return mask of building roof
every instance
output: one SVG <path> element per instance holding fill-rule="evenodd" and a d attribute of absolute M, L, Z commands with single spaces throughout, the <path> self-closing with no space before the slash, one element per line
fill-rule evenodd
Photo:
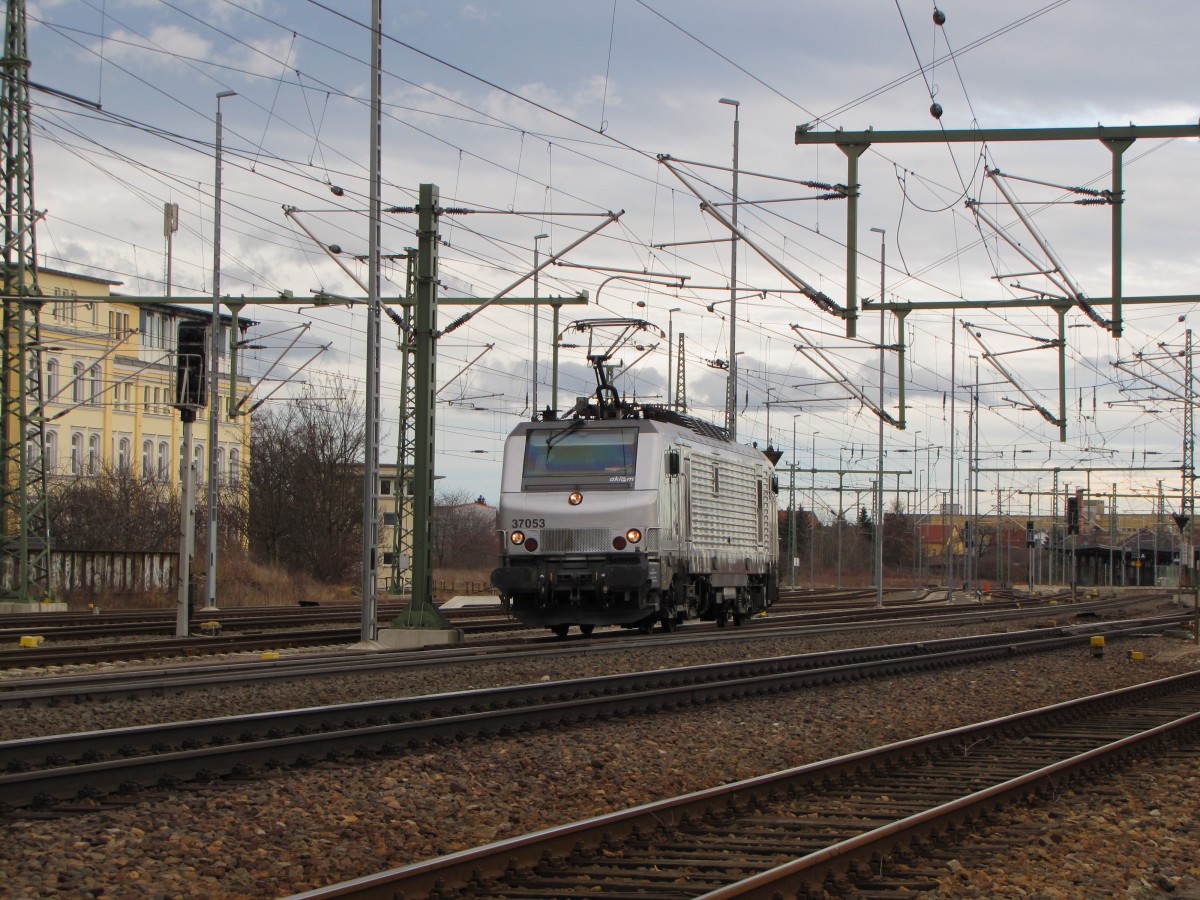
<path fill-rule="evenodd" d="M 124 284 L 124 282 L 63 270 L 45 266 L 38 266 L 38 272 L 72 279 L 113 286 Z"/>

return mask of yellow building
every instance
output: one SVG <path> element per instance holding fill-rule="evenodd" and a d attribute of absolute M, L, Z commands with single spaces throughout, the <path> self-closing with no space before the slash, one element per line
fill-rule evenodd
<path fill-rule="evenodd" d="M 180 322 L 191 322 L 208 327 L 212 314 L 167 303 L 153 304 L 124 302 L 110 290 L 121 283 L 41 267 L 38 282 L 45 299 L 40 314 L 47 474 L 50 478 L 94 475 L 106 467 L 130 470 L 137 475 L 178 485 L 183 471 L 182 425 L 179 410 L 170 405 L 175 401 L 177 333 Z M 220 484 L 238 485 L 247 492 L 250 439 L 250 416 L 230 417 L 228 364 L 230 316 L 222 316 L 220 397 L 216 476 Z M 193 457 L 200 482 L 206 481 L 209 409 L 200 409 L 193 431 Z M 241 328 L 252 324 L 240 319 Z"/>

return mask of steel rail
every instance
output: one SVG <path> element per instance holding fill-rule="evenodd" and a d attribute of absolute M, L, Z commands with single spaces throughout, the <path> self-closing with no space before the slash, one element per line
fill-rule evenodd
<path fill-rule="evenodd" d="M 627 894 L 722 900 L 799 896 L 846 895 L 848 873 L 874 872 L 925 836 L 941 834 L 988 811 L 1092 771 L 1107 771 L 1179 734 L 1191 740 L 1200 728 L 1200 672 L 1187 674 L 898 742 L 550 828 L 293 895 L 288 900 L 373 899 L 426 896 L 466 898 L 509 895 L 544 896 L 557 885 L 566 897 L 623 877 Z M 889 794 L 920 792 L 907 786 L 914 777 L 930 779 L 940 762 L 961 760 L 969 750 L 993 743 L 1005 752 L 1003 769 L 993 760 L 991 770 L 958 772 L 959 790 L 948 787 L 955 779 L 938 782 L 925 803 L 888 802 Z M 826 825 L 821 815 L 832 789 L 839 802 L 863 793 L 858 827 L 846 819 Z M 675 846 L 705 829 L 730 835 L 724 855 L 710 849 L 688 855 Z M 1133 708 L 1125 722 L 1107 724 L 1089 739 L 1079 721 Z M 809 851 L 762 850 L 756 863 L 754 845 L 771 843 L 763 831 L 779 821 L 780 843 L 792 848 L 817 845 Z M 621 865 L 623 843 L 629 841 L 644 852 L 620 869 L 603 867 L 610 859 Z M 1181 709 L 1149 710 L 1151 702 L 1177 693 L 1187 698 Z M 658 849 L 655 835 L 677 833 L 670 849 Z M 1012 749 L 1033 743 L 1035 754 L 1023 762 Z M 1064 743 L 1058 736 L 1065 723 L 1076 723 L 1076 732 Z M 737 834 L 745 834 L 745 848 L 734 845 Z M 804 832 L 806 815 L 818 826 Z M 1048 763 L 1044 759 L 1058 746 L 1058 756 Z M 977 787 L 990 774 L 992 784 Z M 786 861 L 763 862 L 772 855 Z M 941 794 L 958 793 L 949 802 Z"/>
<path fill-rule="evenodd" d="M 65 703 L 89 703 L 101 698 L 131 697 L 144 694 L 159 696 L 195 689 L 208 689 L 217 685 L 267 682 L 284 677 L 318 677 L 346 672 L 367 671 L 434 664 L 454 664 L 570 653 L 646 648 L 648 638 L 614 630 L 595 633 L 589 638 L 578 637 L 565 646 L 557 639 L 541 636 L 513 645 L 473 643 L 453 650 L 436 647 L 399 651 L 369 651 L 342 649 L 277 660 L 254 659 L 231 663 L 174 664 L 134 670 L 0 680 L 0 708 Z M 1108 600 L 1064 608 L 999 604 L 983 608 L 918 606 L 886 609 L 882 614 L 875 607 L 826 613 L 804 612 L 751 620 L 752 629 L 723 633 L 710 625 L 692 625 L 659 639 L 677 644 L 733 639 L 759 639 L 870 630 L 886 626 L 969 625 L 990 621 L 1012 621 L 1051 611 L 1065 611 L 1074 616 L 1088 615 L 1124 602 Z M 493 632 L 503 628 L 522 630 L 523 626 L 510 623 L 500 626 L 462 626 L 465 632 Z M 552 644 L 552 649 L 529 649 L 530 645 Z"/>
<path fill-rule="evenodd" d="M 229 663 L 174 664 L 142 669 L 0 680 L 0 708 L 72 703 L 90 703 L 102 698 L 132 697 L 140 695 L 161 696 L 219 685 L 261 683 L 283 678 L 314 677 L 427 665 L 465 664 L 585 652 L 610 652 L 624 648 L 638 649 L 648 647 L 646 636 L 631 637 L 624 631 L 604 631 L 563 644 L 559 640 L 541 636 L 514 644 L 471 643 L 460 648 L 429 647 L 415 650 L 379 651 L 341 649 L 276 660 L 255 659 Z M 752 640 L 930 625 L 955 626 L 1022 619 L 1056 610 L 1079 618 L 1123 603 L 1108 600 L 1068 607 L 990 606 L 980 609 L 958 607 L 920 608 L 920 615 L 912 616 L 911 608 L 886 610 L 882 617 L 876 609 L 835 613 L 802 613 L 751 620 L 752 628 L 723 632 L 710 626 L 690 626 L 659 639 L 677 645 L 724 640 Z M 480 631 L 491 632 L 498 628 L 480 626 Z"/>
<path fill-rule="evenodd" d="M 1086 642 L 1094 634 L 1113 636 L 1159 630 L 1185 619 L 1186 615 L 1085 627 L 983 636 L 745 661 L 404 698 L 0 742 L 0 795 L 9 806 L 20 807 L 114 791 L 125 785 L 167 782 L 241 772 L 248 766 L 289 765 L 339 754 L 397 750 L 431 740 L 472 736 L 765 694 L 813 684 L 834 683 L 1047 651 Z M 47 768 L 22 771 L 39 759 Z"/>

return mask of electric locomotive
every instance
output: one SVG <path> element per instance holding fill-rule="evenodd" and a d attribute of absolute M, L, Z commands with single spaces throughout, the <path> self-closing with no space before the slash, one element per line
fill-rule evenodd
<path fill-rule="evenodd" d="M 588 635 L 598 625 L 617 625 L 649 632 L 657 623 L 667 632 L 691 618 L 739 625 L 748 617 L 771 606 L 778 594 L 777 483 L 773 460 L 755 447 L 730 442 L 725 429 L 661 406 L 624 402 L 610 382 L 605 365 L 612 353 L 589 354 L 597 375 L 597 389 L 560 420 L 548 410 L 540 420 L 520 423 L 506 440 L 498 516 L 501 541 L 500 565 L 491 575 L 505 609 L 522 622 L 565 636 L 573 625 Z M 600 320 L 605 324 L 633 322 L 649 326 L 640 320 Z"/>

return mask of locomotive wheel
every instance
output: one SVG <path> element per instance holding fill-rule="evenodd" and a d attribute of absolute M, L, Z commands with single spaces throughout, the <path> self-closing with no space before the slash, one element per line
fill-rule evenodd
<path fill-rule="evenodd" d="M 670 633 L 675 631 L 678 626 L 678 621 L 676 616 L 673 612 L 669 612 L 664 614 L 661 620 L 661 628 L 664 633 Z"/>
<path fill-rule="evenodd" d="M 551 627 L 552 632 L 559 638 L 565 638 L 568 634 L 570 626 L 567 624 L 557 624 Z"/>
<path fill-rule="evenodd" d="M 585 636 L 589 636 L 594 632 L 595 626 L 593 623 L 588 623 L 579 625 L 581 633 Z"/>
<path fill-rule="evenodd" d="M 716 624 L 718 628 L 722 628 L 726 627 L 727 621 L 727 610 L 723 607 L 716 612 Z"/>

